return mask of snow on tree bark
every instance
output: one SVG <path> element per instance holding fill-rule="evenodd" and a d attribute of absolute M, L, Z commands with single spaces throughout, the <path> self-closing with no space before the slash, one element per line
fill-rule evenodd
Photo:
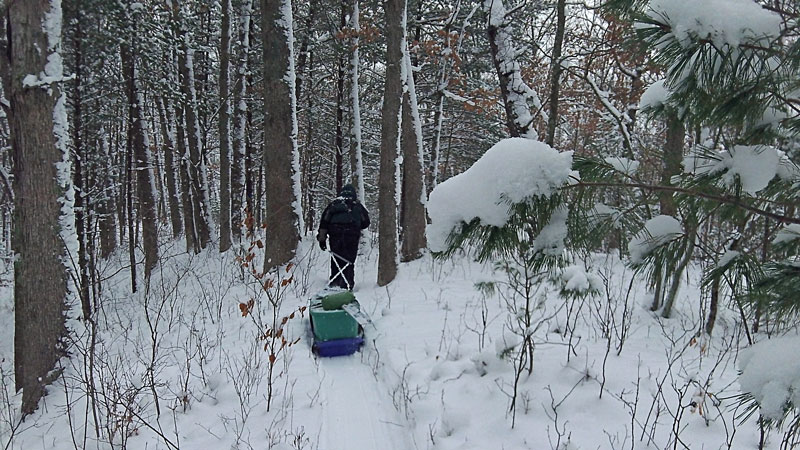
<path fill-rule="evenodd" d="M 136 175 L 136 181 L 139 210 L 142 223 L 142 242 L 145 256 L 144 269 L 145 280 L 149 280 L 152 270 L 158 262 L 159 250 L 158 245 L 156 191 L 154 177 L 152 154 L 149 149 L 149 141 L 142 111 L 144 101 L 138 85 L 138 72 L 136 64 L 137 50 L 124 42 L 121 46 L 121 61 L 123 77 L 125 81 L 128 104 L 128 135 L 132 148 L 134 161 L 133 165 Z M 133 240 L 133 235 L 128 237 Z"/>
<path fill-rule="evenodd" d="M 178 39 L 180 46 L 178 53 L 178 62 L 180 74 L 181 91 L 183 95 L 182 108 L 183 129 L 187 144 L 187 154 L 184 158 L 184 162 L 187 179 L 187 186 L 191 191 L 186 194 L 191 203 L 189 211 L 192 215 L 193 234 L 196 238 L 193 243 L 194 250 L 197 254 L 201 249 L 206 248 L 210 240 L 211 226 L 206 163 L 202 157 L 200 128 L 197 116 L 197 97 L 194 85 L 193 48 L 191 48 L 185 22 L 183 18 L 189 15 L 188 8 L 178 0 L 172 2 L 173 10 L 173 19 L 178 25 Z M 185 219 L 188 229 L 189 221 Z M 189 239 L 187 232 L 187 245 Z"/>
<path fill-rule="evenodd" d="M 562 48 L 563 44 L 566 18 L 565 13 L 566 0 L 557 0 L 556 7 L 556 29 L 551 59 L 551 78 L 550 82 L 549 109 L 547 127 L 547 133 L 545 141 L 548 145 L 553 146 L 558 123 L 558 113 L 560 89 L 560 77 L 562 70 Z"/>
<path fill-rule="evenodd" d="M 423 138 L 412 65 L 407 42 L 403 38 L 403 59 L 406 87 L 403 97 L 402 140 L 403 166 L 401 211 L 402 236 L 400 256 L 402 262 L 410 261 L 421 258 L 423 249 L 427 246 L 425 237 L 426 219 L 425 211 L 426 193 L 423 169 L 424 165 L 422 144 Z"/>
<path fill-rule="evenodd" d="M 352 26 L 353 31 L 351 41 L 352 53 L 350 63 L 351 87 L 352 118 L 351 139 L 353 146 L 353 150 L 355 161 L 355 180 L 358 198 L 363 204 L 365 200 L 364 173 L 363 163 L 360 100 L 359 73 L 360 71 L 359 34 L 361 31 L 359 19 L 360 12 L 359 7 L 359 0 L 353 0 L 353 8 L 351 16 Z"/>
<path fill-rule="evenodd" d="M 508 14 L 502 0 L 483 0 L 483 6 L 488 15 L 487 31 L 490 43 L 490 48 L 496 72 L 498 76 L 507 119 L 507 126 L 512 137 L 524 137 L 536 140 L 538 136 L 533 123 L 533 117 L 530 111 L 529 100 L 544 117 L 541 103 L 537 94 L 523 80 L 520 66 L 516 59 L 516 50 L 513 42 L 511 24 Z"/>
<path fill-rule="evenodd" d="M 336 102 L 334 149 L 335 181 L 336 191 L 339 192 L 343 186 L 344 170 L 344 117 L 345 101 L 346 97 L 345 92 L 345 86 L 347 59 L 347 54 L 343 51 L 337 56 Z M 341 4 L 339 33 L 344 35 L 347 24 L 347 3 L 343 1 Z"/>
<path fill-rule="evenodd" d="M 15 198 L 13 247 L 17 254 L 15 265 L 15 323 L 14 344 L 16 389 L 22 389 L 22 414 L 27 415 L 36 410 L 47 385 L 57 377 L 56 362 L 65 353 L 60 340 L 66 335 L 65 312 L 69 291 L 67 283 L 66 251 L 77 246 L 74 229 L 69 157 L 66 146 L 68 131 L 64 99 L 59 84 L 63 79 L 63 69 L 60 55 L 62 14 L 60 1 L 31 0 L 23 2 L 13 2 L 8 5 L 9 30 L 8 59 L 4 62 L 10 70 L 9 115 L 15 172 L 14 184 Z"/>
<path fill-rule="evenodd" d="M 117 240 L 115 214 L 117 207 L 113 162 L 110 146 L 105 130 L 102 126 L 99 133 L 102 138 L 101 146 L 103 161 L 103 170 L 100 176 L 99 184 L 102 188 L 103 193 L 98 200 L 97 207 L 97 224 L 99 228 L 100 250 L 100 255 L 103 259 L 110 257 L 117 246 Z"/>
<path fill-rule="evenodd" d="M 186 244 L 186 250 L 198 253 L 201 251 L 197 229 L 195 225 L 195 205 L 191 180 L 191 165 L 185 129 L 184 110 L 182 105 L 178 105 L 176 113 L 176 131 L 177 153 L 179 165 L 179 171 L 181 198 Z"/>
<path fill-rule="evenodd" d="M 232 153 L 230 135 L 231 100 L 229 96 L 230 92 L 230 57 L 232 28 L 231 24 L 232 6 L 231 0 L 222 0 L 222 25 L 219 56 L 219 91 L 220 107 L 219 116 L 220 174 L 220 232 L 219 251 L 223 252 L 229 249 L 232 243 L 231 217 L 231 167 Z"/>
<path fill-rule="evenodd" d="M 303 227 L 302 221 L 300 184 L 299 155 L 296 142 L 297 132 L 293 44 L 291 0 L 262 0 L 262 21 L 264 48 L 264 108 L 264 134 L 271 137 L 264 149 L 264 165 L 267 171 L 265 190 L 267 204 L 265 257 L 264 266 L 265 271 L 286 263 L 294 257 Z"/>
<path fill-rule="evenodd" d="M 195 87 L 194 62 L 194 49 L 189 47 L 188 34 L 183 37 L 185 51 L 182 69 L 184 77 L 184 85 L 187 102 L 184 112 L 184 116 L 187 132 L 190 168 L 190 178 L 193 190 L 194 212 L 194 220 L 201 248 L 206 248 L 210 241 L 212 220 L 210 214 L 210 204 L 207 169 L 201 146 L 203 141 L 200 134 L 200 126 L 197 115 L 198 101 Z"/>
<path fill-rule="evenodd" d="M 402 48 L 405 37 L 404 31 L 406 4 L 405 0 L 385 0 L 384 5 L 387 24 L 386 29 L 386 39 L 387 43 L 384 94 L 382 113 L 380 169 L 379 176 L 379 196 L 378 200 L 379 216 L 379 239 L 378 286 L 384 286 L 396 278 L 398 262 L 397 243 L 398 169 L 401 113 L 403 90 L 403 52 Z"/>
<path fill-rule="evenodd" d="M 176 145 L 175 126 L 175 121 L 171 106 L 168 107 L 165 99 L 158 99 L 156 107 L 158 111 L 160 125 L 162 136 L 162 150 L 164 154 L 164 167 L 167 195 L 167 202 L 173 235 L 173 238 L 178 238 L 183 230 L 183 222 L 181 217 L 180 202 L 177 185 L 175 158 Z"/>
<path fill-rule="evenodd" d="M 79 10 L 75 18 L 74 29 L 73 53 L 74 59 L 74 75 L 73 89 L 70 94 L 72 107 L 72 144 L 74 156 L 72 160 L 73 174 L 73 185 L 76 193 L 75 198 L 75 224 L 79 245 L 78 253 L 79 289 L 82 308 L 82 314 L 85 319 L 90 318 L 92 309 L 91 305 L 90 280 L 94 268 L 90 266 L 90 240 L 87 232 L 91 228 L 88 204 L 88 168 L 83 164 L 89 159 L 83 137 L 83 94 L 84 88 L 83 35 L 83 19 Z"/>
<path fill-rule="evenodd" d="M 247 145 L 246 134 L 248 106 L 247 102 L 248 80 L 247 76 L 250 45 L 250 16 L 252 12 L 252 0 L 245 0 L 241 8 L 239 30 L 239 38 L 240 44 L 237 68 L 237 80 L 234 89 L 234 100 L 235 108 L 234 113 L 233 152 L 231 172 L 231 216 L 233 237 L 237 242 L 241 239 L 243 219 L 244 199 L 246 180 L 246 149 Z"/>

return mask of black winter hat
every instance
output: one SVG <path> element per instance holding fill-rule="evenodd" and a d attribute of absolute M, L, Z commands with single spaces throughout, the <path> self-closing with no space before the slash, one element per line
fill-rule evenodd
<path fill-rule="evenodd" d="M 356 193 L 355 189 L 352 184 L 347 184 L 342 187 L 339 196 L 354 199 L 356 198 Z"/>

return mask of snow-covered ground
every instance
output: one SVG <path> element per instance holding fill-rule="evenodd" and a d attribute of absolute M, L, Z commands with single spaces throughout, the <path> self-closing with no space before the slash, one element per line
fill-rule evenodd
<path fill-rule="evenodd" d="M 10 449 L 317 449 L 321 450 L 444 449 L 756 449 L 760 435 L 754 418 L 744 422 L 737 418 L 737 357 L 747 341 L 733 311 L 721 311 L 713 339 L 694 337 L 701 326 L 699 295 L 694 278 L 682 290 L 674 319 L 665 320 L 647 310 L 652 297 L 617 258 L 598 255 L 586 262 L 605 284 L 602 294 L 584 299 L 558 297 L 558 288 L 540 284 L 532 298 L 533 367 L 515 371 L 513 351 L 505 351 L 519 339 L 509 332 L 508 296 L 482 295 L 475 282 L 505 280 L 505 274 L 462 255 L 446 261 L 433 261 L 429 256 L 401 266 L 397 279 L 385 288 L 376 286 L 377 250 L 367 246 L 357 263 L 355 295 L 375 324 L 366 328 L 366 346 L 354 356 L 318 359 L 311 353 L 308 318 L 297 314 L 286 321 L 284 338 L 296 343 L 277 353 L 270 384 L 268 339 L 259 339 L 273 319 L 268 295 L 241 269 L 232 252 L 222 255 L 212 250 L 193 257 L 182 253 L 182 242 L 167 249 L 149 289 L 130 295 L 130 279 L 118 260 L 104 268 L 104 301 L 97 313 L 97 337 L 93 359 L 88 355 L 91 342 L 88 325 L 72 320 L 69 326 L 78 332 L 63 374 L 35 414 L 19 425 L 16 421 L 20 397 L 13 392 L 13 301 L 5 273 L 0 300 L 0 365 L 4 390 L 0 391 L 0 446 Z M 306 304 L 309 297 L 324 286 L 328 260 L 310 239 L 302 243 L 301 260 L 291 271 L 294 277 L 280 292 L 273 286 L 269 294 L 281 300 L 279 320 Z M 780 435 L 774 431 L 766 448 L 778 448 Z M 246 317 L 242 312 L 251 297 L 255 303 Z M 86 401 L 94 396 L 96 408 Z"/>

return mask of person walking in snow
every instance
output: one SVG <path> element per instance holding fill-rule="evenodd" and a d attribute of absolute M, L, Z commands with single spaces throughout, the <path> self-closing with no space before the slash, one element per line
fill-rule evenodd
<path fill-rule="evenodd" d="M 357 200 L 355 188 L 350 184 L 343 186 L 338 196 L 328 204 L 322 214 L 318 231 L 317 239 L 322 250 L 328 249 L 325 241 L 329 240 L 331 256 L 329 285 L 352 290 L 354 283 L 354 265 L 357 255 L 361 231 L 369 226 L 370 222 L 369 215 L 365 207 Z"/>

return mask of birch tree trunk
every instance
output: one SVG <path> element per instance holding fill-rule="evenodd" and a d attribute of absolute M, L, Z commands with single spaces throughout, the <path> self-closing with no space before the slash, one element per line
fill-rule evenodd
<path fill-rule="evenodd" d="M 296 140 L 297 134 L 292 18 L 291 0 L 262 0 L 262 9 L 264 53 L 264 103 L 265 107 L 264 134 L 270 138 L 264 148 L 264 165 L 267 172 L 265 186 L 267 209 L 264 272 L 288 262 L 294 257 L 303 227 L 299 193 L 300 172 L 299 167 L 299 157 Z"/>
<path fill-rule="evenodd" d="M 58 377 L 60 372 L 54 370 L 58 360 L 64 353 L 62 341 L 66 334 L 65 321 L 65 305 L 68 277 L 63 261 L 66 256 L 65 242 L 74 241 L 74 236 L 65 236 L 64 227 L 72 218 L 64 217 L 62 209 L 71 210 L 72 204 L 65 186 L 69 184 L 69 157 L 66 146 L 68 128 L 64 101 L 59 84 L 63 76 L 61 64 L 48 64 L 48 57 L 60 62 L 62 11 L 47 0 L 12 1 L 8 5 L 8 52 L 1 56 L 3 64 L 10 69 L 9 116 L 14 163 L 14 186 L 15 198 L 13 244 L 16 255 L 14 266 L 15 327 L 14 342 L 15 387 L 22 390 L 22 414 L 27 415 L 36 410 L 48 384 Z M 44 74 L 51 80 L 45 81 L 32 74 Z"/>
<path fill-rule="evenodd" d="M 384 97 L 382 111 L 381 144 L 381 153 L 378 185 L 379 189 L 378 207 L 379 211 L 379 256 L 377 282 L 380 287 L 386 285 L 396 278 L 398 262 L 397 241 L 397 216 L 398 162 L 400 138 L 401 108 L 403 92 L 403 44 L 405 37 L 406 0 L 385 0 L 384 5 L 386 20 L 386 38 L 387 44 Z"/>
<path fill-rule="evenodd" d="M 231 26 L 231 15 L 232 7 L 231 0 L 221 0 L 222 12 L 222 24 L 219 55 L 219 97 L 220 101 L 219 118 L 220 172 L 220 185 L 219 189 L 220 207 L 220 235 L 219 248 L 220 252 L 226 251 L 232 246 L 231 213 L 231 196 L 232 192 L 231 183 L 231 167 L 232 153 L 230 135 L 231 102 L 230 97 L 230 56 L 232 27 Z"/>
<path fill-rule="evenodd" d="M 353 8 L 351 16 L 352 26 L 353 31 L 351 41 L 352 53 L 350 61 L 351 89 L 352 119 L 351 138 L 353 159 L 355 163 L 354 172 L 354 181 L 359 201 L 363 204 L 365 200 L 364 175 L 363 165 L 362 144 L 359 80 L 360 65 L 359 44 L 359 33 L 361 32 L 359 18 L 360 13 L 359 6 L 359 0 L 353 0 Z"/>

